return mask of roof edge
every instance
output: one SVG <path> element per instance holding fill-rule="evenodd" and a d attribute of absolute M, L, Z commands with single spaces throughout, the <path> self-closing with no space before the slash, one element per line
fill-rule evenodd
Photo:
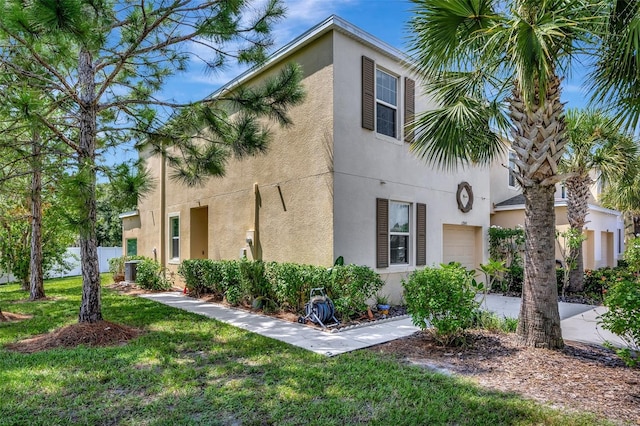
<path fill-rule="evenodd" d="M 118 216 L 120 219 L 132 217 L 139 216 L 139 210 L 136 209 L 131 211 L 122 213 Z"/>
<path fill-rule="evenodd" d="M 257 65 L 245 71 L 219 88 L 207 97 L 207 99 L 213 99 L 230 90 L 241 85 L 269 67 L 285 58 L 291 54 L 332 30 L 336 30 L 369 46 L 377 51 L 400 61 L 406 65 L 410 64 L 410 58 L 407 54 L 383 41 L 342 18 L 336 15 L 332 15 L 308 30 L 271 54 L 263 64 Z"/>

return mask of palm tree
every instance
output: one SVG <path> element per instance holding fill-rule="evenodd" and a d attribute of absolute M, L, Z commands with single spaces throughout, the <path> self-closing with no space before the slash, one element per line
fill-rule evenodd
<path fill-rule="evenodd" d="M 487 164 L 505 147 L 502 142 L 510 133 L 511 147 L 515 151 L 517 170 L 514 174 L 525 196 L 525 272 L 522 301 L 517 332 L 523 344 L 534 347 L 563 348 L 558 308 L 555 269 L 555 231 L 554 186 L 560 179 L 558 168 L 567 140 L 564 117 L 564 107 L 560 100 L 560 91 L 563 73 L 570 69 L 571 59 L 585 46 L 594 46 L 593 33 L 603 25 L 607 10 L 604 3 L 564 0 L 514 0 L 501 2 L 488 0 L 414 0 L 416 12 L 410 22 L 410 49 L 426 90 L 439 105 L 437 109 L 422 114 L 409 126 L 417 135 L 412 146 L 416 154 L 431 163 L 450 168 L 460 164 L 476 163 Z"/>
<path fill-rule="evenodd" d="M 566 175 L 564 182 L 567 192 L 567 216 L 570 227 L 581 232 L 585 226 L 591 187 L 598 180 L 604 185 L 621 179 L 631 163 L 638 157 L 638 148 L 635 142 L 627 135 L 621 133 L 620 126 L 603 113 L 595 110 L 578 110 L 570 109 L 566 115 L 567 128 L 569 139 L 565 152 L 559 165 L 562 173 Z M 584 284 L 584 270 L 582 250 L 582 245 L 578 245 L 569 256 L 576 259 L 576 268 L 570 271 L 569 291 L 582 291 Z"/>

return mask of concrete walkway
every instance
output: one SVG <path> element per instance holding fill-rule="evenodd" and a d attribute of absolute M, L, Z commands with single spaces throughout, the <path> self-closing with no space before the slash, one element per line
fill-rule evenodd
<path fill-rule="evenodd" d="M 335 333 L 330 333 L 295 323 L 199 300 L 186 296 L 179 292 L 167 292 L 141 295 L 142 297 L 217 320 L 327 356 L 333 356 L 408 336 L 420 330 L 412 324 L 410 318 L 397 319 L 368 326 L 354 328 Z M 563 337 L 568 340 L 572 340 L 601 345 L 605 340 L 619 345 L 623 344 L 618 337 L 607 332 L 596 325 L 596 317 L 605 311 L 605 308 L 579 304 L 559 303 L 562 325 Z M 486 301 L 486 309 L 507 317 L 518 317 L 520 298 L 489 295 Z"/>
<path fill-rule="evenodd" d="M 609 342 L 617 346 L 625 346 L 623 341 L 617 336 L 604 329 L 597 325 L 598 320 L 597 317 L 608 311 L 606 307 L 572 303 L 559 302 L 559 310 L 563 339 L 592 344 L 603 345 L 605 341 Z M 509 297 L 493 294 L 487 295 L 486 304 L 480 306 L 499 315 L 509 318 L 517 318 L 519 314 L 521 299 L 516 297 Z"/>
<path fill-rule="evenodd" d="M 333 356 L 408 336 L 420 330 L 412 325 L 410 317 L 393 321 L 384 322 L 369 326 L 350 329 L 336 333 L 327 332 L 300 324 L 242 310 L 230 308 L 217 304 L 203 301 L 186 296 L 179 292 L 146 294 L 141 296 L 164 304 L 215 319 L 249 331 L 269 337 L 327 356 Z"/>

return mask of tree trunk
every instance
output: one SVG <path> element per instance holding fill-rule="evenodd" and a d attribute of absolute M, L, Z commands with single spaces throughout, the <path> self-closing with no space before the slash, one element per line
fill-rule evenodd
<path fill-rule="evenodd" d="M 568 178 L 565 182 L 567 193 L 567 218 L 571 228 L 578 230 L 582 233 L 585 225 L 588 212 L 589 188 L 594 182 L 589 175 L 587 170 L 586 174 L 576 176 Z M 568 291 L 577 292 L 584 290 L 584 272 L 583 253 L 582 244 L 578 247 L 570 250 L 569 256 L 576 259 L 576 268 L 570 271 Z"/>
<path fill-rule="evenodd" d="M 531 105 L 525 104 L 520 87 L 516 80 L 510 103 L 510 114 L 514 127 L 512 133 L 512 146 L 516 153 L 517 178 L 525 198 L 525 238 L 524 277 L 521 306 L 517 331 L 521 341 L 525 346 L 555 349 L 563 348 L 564 344 L 562 337 L 558 307 L 558 296 L 555 269 L 555 207 L 554 198 L 555 184 L 558 180 L 558 162 L 562 156 L 566 142 L 565 127 L 563 116 L 563 106 L 560 100 L 560 79 L 552 75 L 546 93 L 538 93 Z"/>
<path fill-rule="evenodd" d="M 96 175 L 95 162 L 96 140 L 96 112 L 97 106 L 95 96 L 95 71 L 93 66 L 91 53 L 84 49 L 80 51 L 78 73 L 81 100 L 80 111 L 80 134 L 78 158 L 80 163 L 78 173 L 83 185 L 82 192 L 83 202 L 83 207 L 80 230 L 81 267 L 83 283 L 82 298 L 79 316 L 79 322 L 96 322 L 102 320 L 101 305 L 101 293 L 96 233 L 95 228 L 97 212 L 96 199 Z"/>
<path fill-rule="evenodd" d="M 580 292 L 584 290 L 584 266 L 583 251 L 582 244 L 576 248 L 570 250 L 570 256 L 575 259 L 576 267 L 570 271 L 569 276 L 569 280 L 568 291 L 573 292 Z"/>
<path fill-rule="evenodd" d="M 561 333 L 555 267 L 555 221 L 554 186 L 545 186 L 539 185 L 523 189 L 525 200 L 525 252 L 524 279 L 522 295 L 522 301 L 517 332 L 524 344 L 528 346 L 550 348 L 562 348 L 564 345 Z"/>
<path fill-rule="evenodd" d="M 34 132 L 34 139 L 32 142 L 32 165 L 31 206 L 31 236 L 30 271 L 30 300 L 36 300 L 45 298 L 43 271 L 42 230 L 42 174 L 40 144 L 37 132 Z"/>

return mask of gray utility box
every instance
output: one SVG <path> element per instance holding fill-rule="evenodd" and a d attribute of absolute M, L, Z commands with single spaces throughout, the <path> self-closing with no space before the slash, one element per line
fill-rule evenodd
<path fill-rule="evenodd" d="M 137 264 L 141 261 L 139 260 L 131 260 L 133 261 L 129 261 L 125 262 L 125 281 L 130 282 L 135 282 L 136 280 L 137 268 Z"/>

